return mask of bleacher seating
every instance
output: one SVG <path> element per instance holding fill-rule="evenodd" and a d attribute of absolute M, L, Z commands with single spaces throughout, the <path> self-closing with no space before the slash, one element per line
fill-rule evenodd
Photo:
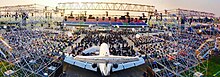
<path fill-rule="evenodd" d="M 85 24 L 96 24 L 98 22 L 85 22 Z"/>
<path fill-rule="evenodd" d="M 129 25 L 137 25 L 133 22 L 130 22 Z"/>
<path fill-rule="evenodd" d="M 137 20 L 137 22 L 133 21 L 132 21 L 128 23 L 128 20 L 127 19 L 123 20 L 117 19 L 116 21 L 115 18 L 111 18 L 110 20 L 107 18 L 104 19 L 104 20 L 101 18 L 98 19 L 98 21 L 95 19 L 86 19 L 85 23 L 83 19 L 82 20 L 78 19 L 78 20 L 75 18 L 68 18 L 66 22 L 65 20 L 65 23 L 72 24 L 93 24 L 104 25 L 102 26 L 106 25 L 107 26 L 111 24 L 112 25 L 120 25 L 118 26 L 130 25 L 135 26 L 133 25 L 137 26 L 142 25 L 140 26 L 147 25 L 146 23 L 141 20 Z"/>
<path fill-rule="evenodd" d="M 123 25 L 123 23 L 121 22 L 111 22 L 112 25 Z"/>

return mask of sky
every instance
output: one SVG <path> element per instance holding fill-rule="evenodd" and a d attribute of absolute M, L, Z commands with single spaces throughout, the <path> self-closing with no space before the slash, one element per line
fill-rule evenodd
<path fill-rule="evenodd" d="M 170 9 L 175 9 L 179 8 L 186 9 L 199 10 L 197 11 L 211 12 L 216 14 L 216 16 L 220 16 L 220 10 L 219 6 L 220 4 L 220 0 L 0 0 L 0 6 L 18 5 L 23 4 L 35 4 L 33 3 L 49 6 L 58 6 L 58 3 L 63 2 L 95 2 L 118 2 L 129 3 L 144 4 L 156 6 L 154 7 L 159 10 Z"/>

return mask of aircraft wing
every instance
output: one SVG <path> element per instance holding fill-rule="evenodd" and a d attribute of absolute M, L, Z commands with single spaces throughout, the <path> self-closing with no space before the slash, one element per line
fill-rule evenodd
<path fill-rule="evenodd" d="M 113 67 L 112 70 L 113 72 L 122 70 L 134 67 L 141 65 L 145 63 L 144 59 L 140 57 L 132 57 L 116 56 L 77 56 L 75 57 L 74 58 L 74 59 L 79 61 L 82 62 L 86 62 L 91 64 L 94 63 L 98 63 L 96 64 L 101 63 L 105 63 L 116 64 L 119 66 L 116 68 Z"/>
<path fill-rule="evenodd" d="M 145 63 L 144 59 L 140 57 L 138 61 L 129 62 L 125 63 L 118 64 L 118 67 L 116 68 L 112 68 L 112 70 L 113 72 L 123 70 L 134 67 L 141 65 Z"/>
<path fill-rule="evenodd" d="M 92 65 L 92 63 L 84 62 L 76 60 L 73 59 L 75 58 L 68 56 L 66 58 L 65 56 L 64 62 L 69 63 L 69 64 L 77 66 L 81 68 L 87 69 L 93 71 L 97 71 L 97 67 L 93 68 Z"/>
<path fill-rule="evenodd" d="M 93 63 L 105 63 L 118 64 L 130 62 L 137 61 L 139 60 L 139 57 L 131 57 L 117 56 L 77 56 L 75 57 L 74 58 L 74 59 L 79 61 Z"/>
<path fill-rule="evenodd" d="M 75 57 L 67 57 L 63 60 L 66 62 L 72 65 L 73 65 L 86 69 L 93 71 L 97 71 L 97 67 L 95 68 L 92 67 L 92 64 L 95 63 L 103 63 L 108 61 L 109 60 L 105 60 L 108 58 L 106 58 L 101 57 L 100 59 L 100 56 L 77 56 Z M 144 64 L 145 62 L 143 58 L 135 57 L 126 57 L 125 59 L 132 59 L 128 61 L 119 61 L 124 59 L 117 59 L 119 60 L 115 59 L 117 58 L 121 58 L 121 56 L 113 56 L 113 57 L 117 57 L 115 58 L 112 58 L 116 60 L 111 62 L 109 61 L 109 63 L 117 64 L 119 66 L 116 68 L 112 68 L 112 70 L 113 72 L 122 70 L 138 66 Z"/>
<path fill-rule="evenodd" d="M 91 53 L 99 51 L 99 47 L 98 46 L 95 46 L 91 47 L 83 51 L 82 52 L 86 54 L 89 53 Z"/>

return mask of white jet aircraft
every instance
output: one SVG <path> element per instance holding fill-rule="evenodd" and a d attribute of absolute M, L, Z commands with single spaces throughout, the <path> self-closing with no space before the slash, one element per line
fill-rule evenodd
<path fill-rule="evenodd" d="M 98 56 L 75 56 L 73 59 L 75 60 L 69 61 L 72 59 L 65 58 L 64 62 L 65 61 L 66 62 L 80 67 L 83 68 L 90 70 L 99 72 L 104 76 L 109 76 L 110 74 L 110 72 L 114 72 L 117 71 L 122 70 L 133 67 L 138 66 L 145 63 L 146 62 L 142 59 L 144 58 L 136 57 L 119 56 L 116 56 L 110 55 L 109 48 L 107 44 L 106 43 L 102 43 L 104 44 L 101 44 L 99 54 Z"/>

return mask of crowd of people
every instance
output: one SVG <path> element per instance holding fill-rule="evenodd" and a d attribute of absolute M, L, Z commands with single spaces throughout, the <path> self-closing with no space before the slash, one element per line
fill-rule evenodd
<path fill-rule="evenodd" d="M 65 34 L 62 34 L 62 36 L 59 34 L 54 33 L 47 31 L 31 30 L 23 29 L 21 30 L 12 31 L 6 32 L 1 34 L 2 36 L 12 48 L 11 54 L 6 54 L 6 58 L 5 59 L 11 62 L 15 62 L 13 61 L 16 60 L 20 66 L 25 66 L 30 65 L 30 67 L 24 67 L 27 69 L 35 71 L 41 69 L 48 69 L 50 68 L 45 68 L 43 67 L 51 66 L 51 62 L 53 64 L 55 59 L 58 63 L 60 62 L 59 61 L 63 59 L 64 53 L 63 51 L 68 45 L 74 43 L 72 42 L 79 38 L 79 36 L 75 36 L 78 34 L 73 34 L 73 36 L 69 37 Z M 4 58 L 4 55 L 3 57 L 1 53 L 1 58 Z M 2 46 L 0 47 L 5 47 L 3 46 Z M 61 64 L 57 64 L 59 65 Z"/>
<path fill-rule="evenodd" d="M 139 41 L 138 45 L 137 46 L 139 50 L 139 52 L 143 54 L 147 54 L 153 58 L 159 58 L 157 59 L 163 58 L 172 53 L 181 53 L 183 55 L 186 55 L 186 53 L 195 51 L 195 50 L 199 48 L 199 46 L 206 41 L 209 37 L 207 36 L 198 36 L 193 34 L 187 33 L 183 33 L 179 34 L 175 34 L 171 35 L 167 34 L 161 34 L 158 36 L 147 36 L 152 38 L 141 38 L 142 40 L 153 41 L 154 41 L 147 44 L 145 43 L 139 43 L 143 41 Z M 137 40 L 137 38 L 132 38 L 130 37 L 131 40 Z M 138 41 L 140 39 L 139 37 Z M 137 41 L 133 42 L 136 43 L 136 42 Z M 176 55 L 171 55 L 174 56 Z M 153 38 L 155 39 L 152 39 Z M 160 41 L 157 41 L 158 40 Z M 184 51 L 184 54 L 183 53 Z"/>
<path fill-rule="evenodd" d="M 100 31 L 96 29 L 94 30 L 92 30 L 88 29 L 90 30 L 84 29 L 80 29 L 79 31 L 84 34 L 89 34 L 93 33 L 91 34 L 96 33 L 115 33 L 113 34 L 117 33 L 119 35 L 126 35 L 127 36 L 131 34 L 136 34 L 136 32 L 134 32 L 129 29 L 120 29 L 116 30 L 104 31 Z"/>
<path fill-rule="evenodd" d="M 14 57 L 24 57 L 28 60 L 29 60 L 33 59 L 42 55 L 52 56 L 61 55 L 58 53 L 62 53 L 64 54 L 63 50 L 67 48 L 69 46 L 71 46 L 76 45 L 75 46 L 72 50 L 72 54 L 77 55 L 86 55 L 80 52 L 90 47 L 95 46 L 99 46 L 103 43 L 107 43 L 109 45 L 110 49 L 110 53 L 111 55 L 128 56 L 135 56 L 136 54 L 133 48 L 133 46 L 129 46 L 127 41 L 122 38 L 122 36 L 124 32 L 116 32 L 102 33 L 95 31 L 85 31 L 83 30 L 73 34 L 70 36 L 67 34 L 55 33 L 47 31 L 32 30 L 22 29 L 20 30 L 12 31 L 2 34 L 3 37 L 8 40 L 9 44 L 13 49 L 15 51 L 12 53 Z M 76 40 L 80 38 L 80 34 L 82 33 L 86 33 L 86 35 L 79 43 L 75 43 Z M 16 51 L 18 51 L 19 52 L 14 52 Z M 25 56 L 22 55 L 26 54 L 25 55 Z"/>
<path fill-rule="evenodd" d="M 21 31 L 13 31 L 2 34 L 4 38 L 8 39 L 9 40 L 9 44 L 15 49 L 21 51 L 25 51 L 29 52 L 40 51 L 40 52 L 47 49 L 51 49 L 52 52 L 58 52 L 64 50 L 67 46 L 71 46 L 76 45 L 75 49 L 73 49 L 71 53 L 79 55 L 82 51 L 90 47 L 95 46 L 99 46 L 103 43 L 105 43 L 109 44 L 111 54 L 116 55 L 122 55 L 131 56 L 135 54 L 135 51 L 133 50 L 133 46 L 129 46 L 127 40 L 123 39 L 121 35 L 126 35 L 133 43 L 134 41 L 134 46 L 138 47 L 141 53 L 146 54 L 152 53 L 153 54 L 157 56 L 158 55 L 164 55 L 161 53 L 168 53 L 173 52 L 178 50 L 176 49 L 183 50 L 189 48 L 197 49 L 208 37 L 198 36 L 193 34 L 187 33 L 175 34 L 171 35 L 167 34 L 160 34 L 158 37 L 154 36 L 145 36 L 138 38 L 135 37 L 135 34 L 131 34 L 129 35 L 123 32 L 116 32 L 102 33 L 95 31 L 85 31 L 83 30 L 78 33 L 74 34 L 71 37 L 65 34 L 53 33 L 42 31 L 21 30 L 19 30 Z M 86 33 L 86 36 L 82 39 L 80 43 L 75 43 L 73 42 L 80 38 L 79 34 L 81 33 Z M 174 46 L 173 47 L 174 42 L 175 42 L 182 45 Z M 53 47 L 48 47 L 47 43 L 55 43 L 50 45 Z M 41 45 L 44 47 L 38 48 L 38 47 L 37 45 Z M 40 38 L 43 43 L 39 42 Z M 45 44 L 45 46 L 43 45 L 41 44 Z M 180 46 L 179 48 L 177 47 Z"/>
<path fill-rule="evenodd" d="M 82 39 L 80 43 L 77 43 L 75 48 L 73 49 L 72 53 L 77 54 L 77 55 L 81 53 L 82 54 L 81 52 L 86 49 L 93 46 L 99 46 L 103 43 L 107 43 L 109 46 L 110 53 L 111 55 L 126 56 L 135 56 L 135 51 L 134 51 L 132 46 L 129 46 L 127 41 L 122 38 L 121 34 L 112 32 L 113 33 L 104 33 L 93 32 L 86 34 L 86 36 Z"/>
<path fill-rule="evenodd" d="M 158 37 L 169 41 L 176 42 L 186 45 L 189 45 L 189 47 L 193 47 L 194 49 L 198 48 L 201 44 L 205 42 L 205 40 L 206 40 L 212 36 L 206 35 L 199 35 L 191 33 L 176 33 L 171 35 L 169 34 L 160 34 Z"/>
<path fill-rule="evenodd" d="M 152 36 L 143 36 L 138 38 L 136 37 L 135 37 L 134 33 L 132 36 L 132 34 L 128 36 L 128 39 L 132 41 L 133 42 L 135 43 L 133 44 L 137 47 L 144 44 L 147 44 L 159 42 L 163 42 L 163 40 L 156 38 Z"/>
<path fill-rule="evenodd" d="M 196 64 L 197 58 L 195 55 L 195 50 L 199 48 L 210 36 L 206 35 L 199 35 L 191 33 L 183 32 L 181 33 L 175 33 L 171 34 L 165 33 L 161 34 L 158 36 L 145 36 L 149 38 L 146 38 L 142 36 L 139 38 L 135 38 L 135 36 L 134 35 L 129 36 L 129 39 L 133 41 L 134 43 L 138 43 L 137 47 L 139 52 L 142 54 L 147 56 L 148 58 L 148 60 L 151 64 L 151 68 L 156 68 L 163 69 L 162 65 L 161 67 L 157 62 L 154 61 L 157 61 L 161 63 L 170 69 L 177 70 L 177 68 L 172 68 L 175 67 L 177 66 L 175 65 L 181 64 L 187 66 L 192 66 Z M 186 68 L 178 67 L 178 71 L 184 70 Z M 146 39 L 146 41 L 152 41 L 148 43 L 144 43 Z M 189 58 L 191 62 L 189 63 L 187 62 L 188 60 Z M 164 72 L 163 70 L 162 72 Z"/>
<path fill-rule="evenodd" d="M 75 41 L 81 37 L 79 35 L 81 34 L 75 33 L 71 33 L 71 35 L 65 34 L 53 33 L 49 33 L 51 34 L 47 34 L 43 35 L 45 36 L 45 39 L 54 41 L 58 42 L 67 43 L 69 47 L 70 46 L 73 44 L 74 44 Z"/>
<path fill-rule="evenodd" d="M 125 56 L 138 56 L 137 52 L 141 53 L 143 55 L 147 55 L 152 61 L 152 68 L 156 68 L 157 64 L 156 63 L 155 65 L 153 60 L 162 61 L 163 61 L 164 65 L 167 65 L 168 68 L 172 69 L 172 67 L 169 63 L 174 62 L 174 60 L 182 60 L 177 62 L 183 62 L 180 64 L 184 64 L 185 60 L 183 60 L 183 57 L 193 57 L 195 53 L 194 51 L 206 40 L 211 37 L 209 36 L 202 35 L 198 35 L 191 33 L 183 32 L 179 33 L 175 33 L 175 31 L 173 34 L 165 33 L 159 34 L 159 36 L 146 36 L 142 35 L 139 38 L 135 37 L 135 33 L 131 33 L 124 31 L 118 31 L 114 32 L 112 31 L 103 33 L 98 31 L 80 30 L 79 32 L 71 34 L 71 37 L 67 34 L 48 32 L 50 31 L 44 31 L 28 30 L 24 29 L 22 30 L 12 31 L 4 33 L 1 35 L 7 40 L 8 40 L 9 45 L 13 48 L 12 55 L 13 57 L 18 58 L 21 60 L 21 64 L 25 64 L 25 60 L 29 63 L 34 62 L 31 60 L 35 60 L 40 63 L 45 62 L 45 65 L 50 62 L 52 61 L 54 56 L 59 56 L 59 60 L 60 59 L 64 56 L 64 51 L 68 46 L 72 47 L 71 54 L 75 55 L 74 56 L 78 55 L 82 55 L 86 56 L 92 54 L 87 54 L 81 53 L 85 50 L 91 47 L 95 46 L 99 46 L 103 43 L 107 43 L 109 46 L 110 54 L 112 55 Z M 128 44 L 128 41 L 123 38 L 126 37 L 134 43 L 134 47 Z M 74 42 L 78 39 L 81 38 L 80 34 L 85 34 L 85 37 L 81 39 L 78 43 Z M 138 48 L 138 51 L 135 51 L 134 48 L 135 47 Z M 44 57 L 43 60 L 40 60 L 40 57 Z M 3 48 L 0 49 L 3 50 Z M 62 55 L 59 54 L 62 53 Z M 180 68 L 183 69 L 185 68 Z"/>

